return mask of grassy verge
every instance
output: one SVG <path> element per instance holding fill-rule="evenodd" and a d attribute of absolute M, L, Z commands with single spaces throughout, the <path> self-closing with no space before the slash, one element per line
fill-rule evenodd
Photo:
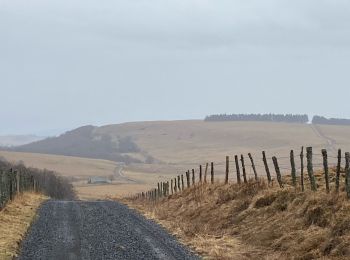
<path fill-rule="evenodd" d="M 343 191 L 339 194 L 332 193 L 328 194 L 323 190 L 316 192 L 307 191 L 302 192 L 291 187 L 280 189 L 276 187 L 269 187 L 263 182 L 255 183 L 251 182 L 245 185 L 229 184 L 201 185 L 191 188 L 162 200 L 155 204 L 143 200 L 125 201 L 130 206 L 137 209 L 150 218 L 154 219 L 178 237 L 184 243 L 188 245 L 207 259 L 346 259 L 350 259 L 350 202 L 346 198 Z"/>
<path fill-rule="evenodd" d="M 48 198 L 40 194 L 30 193 L 24 193 L 24 194 L 17 196 L 12 202 L 8 203 L 4 209 L 0 213 L 0 259 L 6 260 L 7 259 L 13 259 L 17 254 L 19 245 L 31 224 L 36 214 L 36 212 L 41 203 Z"/>

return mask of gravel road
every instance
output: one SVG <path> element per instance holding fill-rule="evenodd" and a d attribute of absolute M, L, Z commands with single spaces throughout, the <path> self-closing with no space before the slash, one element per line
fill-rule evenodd
<path fill-rule="evenodd" d="M 39 216 L 32 226 L 25 240 L 23 241 L 21 253 L 19 259 L 23 260 L 32 259 L 62 259 L 66 260 L 75 259 L 93 260 L 104 259 L 131 259 L 135 260 L 142 259 L 200 259 L 187 249 L 178 243 L 174 237 L 168 234 L 165 230 L 155 223 L 146 219 L 124 205 L 117 202 L 107 201 L 48 201 L 42 205 L 39 211 Z"/>

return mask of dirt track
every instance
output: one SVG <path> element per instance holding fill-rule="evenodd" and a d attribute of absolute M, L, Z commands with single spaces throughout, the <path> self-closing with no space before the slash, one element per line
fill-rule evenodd
<path fill-rule="evenodd" d="M 31 228 L 27 237 L 23 243 L 21 253 L 19 259 L 82 259 L 86 260 L 109 259 L 200 259 L 178 243 L 175 238 L 170 235 L 157 224 L 144 218 L 134 211 L 119 203 L 110 201 L 95 201 L 91 202 L 81 201 L 48 201 L 40 209 L 38 218 Z"/>

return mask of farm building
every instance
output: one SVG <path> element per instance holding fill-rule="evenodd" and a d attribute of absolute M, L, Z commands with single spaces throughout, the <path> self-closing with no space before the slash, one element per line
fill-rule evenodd
<path fill-rule="evenodd" d="M 111 183 L 111 180 L 107 179 L 109 178 L 103 177 L 92 177 L 88 180 L 88 184 L 106 184 Z"/>

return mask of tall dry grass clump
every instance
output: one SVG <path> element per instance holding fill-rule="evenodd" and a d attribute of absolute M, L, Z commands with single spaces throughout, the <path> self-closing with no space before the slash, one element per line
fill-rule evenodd
<path fill-rule="evenodd" d="M 147 200 L 129 200 L 125 202 L 136 208 L 149 217 L 157 221 L 203 256 L 210 259 L 350 259 L 350 204 L 344 192 L 328 194 L 322 190 L 315 192 L 310 191 L 302 192 L 290 186 L 283 189 L 276 187 L 268 187 L 264 181 L 250 182 L 242 185 L 232 184 L 199 184 L 180 193 L 174 194 L 155 203 Z"/>
<path fill-rule="evenodd" d="M 16 196 L 13 201 L 10 201 L 0 212 L 0 225 L 1 229 L 0 236 L 0 259 L 5 260 L 14 259 L 17 255 L 20 244 L 33 220 L 35 219 L 36 212 L 39 207 L 44 201 L 48 199 L 47 197 L 41 194 L 29 192 L 25 192 Z"/>

